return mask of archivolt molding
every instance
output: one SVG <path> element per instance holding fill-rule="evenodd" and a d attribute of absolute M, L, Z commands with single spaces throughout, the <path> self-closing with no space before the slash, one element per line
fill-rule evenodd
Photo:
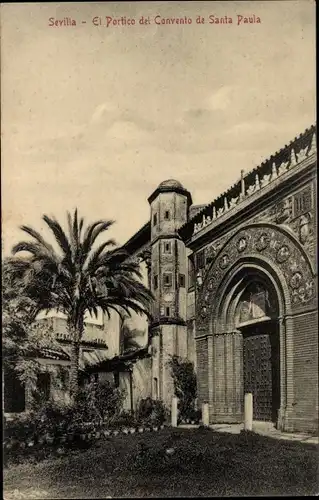
<path fill-rule="evenodd" d="M 198 332 L 206 330 L 213 315 L 221 285 L 225 280 L 227 275 L 231 272 L 238 262 L 259 261 L 262 270 L 265 265 L 273 276 L 280 282 L 282 289 L 286 289 L 292 309 L 303 308 L 315 302 L 316 290 L 315 272 L 311 261 L 300 243 L 291 233 L 280 227 L 267 223 L 254 223 L 245 228 L 240 228 L 236 233 L 232 235 L 218 253 L 208 269 L 197 301 L 196 314 Z"/>
<path fill-rule="evenodd" d="M 276 318 L 283 316 L 285 312 L 291 314 L 291 305 L 289 289 L 280 269 L 273 264 L 267 257 L 261 257 L 257 258 L 252 255 L 248 255 L 238 260 L 231 269 L 229 269 L 217 291 L 217 299 L 213 307 L 214 329 L 215 333 L 231 328 L 233 332 L 235 327 L 234 318 L 235 310 L 242 293 L 244 293 L 250 278 L 264 284 L 265 288 L 275 293 L 276 307 Z"/>

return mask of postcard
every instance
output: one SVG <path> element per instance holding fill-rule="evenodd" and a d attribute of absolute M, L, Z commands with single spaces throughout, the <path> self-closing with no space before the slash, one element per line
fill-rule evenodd
<path fill-rule="evenodd" d="M 4 496 L 5 500 L 75 498 L 277 496 L 318 494 L 318 381 L 316 160 L 317 154 L 316 101 L 315 3 L 311 0 L 237 1 L 205 1 L 1 3 L 2 255 L 2 372 L 4 439 Z"/>

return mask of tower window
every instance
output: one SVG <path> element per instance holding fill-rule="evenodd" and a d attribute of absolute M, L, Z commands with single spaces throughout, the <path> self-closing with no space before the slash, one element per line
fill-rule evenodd
<path fill-rule="evenodd" d="M 158 277 L 156 274 L 154 277 L 154 288 L 155 290 L 158 289 Z"/>
<path fill-rule="evenodd" d="M 170 307 L 165 307 L 165 316 L 169 317 L 170 315 Z"/>
<path fill-rule="evenodd" d="M 157 224 L 157 214 L 156 212 L 153 216 L 153 225 L 156 226 Z"/>
<path fill-rule="evenodd" d="M 158 391 L 158 380 L 155 376 L 154 381 L 154 399 L 158 399 L 159 396 Z"/>
<path fill-rule="evenodd" d="M 170 273 L 164 273 L 163 276 L 163 282 L 165 287 L 171 287 L 172 285 L 172 274 Z"/>
<path fill-rule="evenodd" d="M 165 254 L 169 254 L 173 253 L 171 251 L 171 243 L 170 241 L 168 242 L 164 242 L 164 252 Z"/>
<path fill-rule="evenodd" d="M 164 214 L 164 219 L 166 220 L 170 220 L 170 213 L 167 209 Z"/>
<path fill-rule="evenodd" d="M 184 274 L 180 274 L 179 277 L 179 286 L 183 288 L 185 288 L 185 276 Z"/>

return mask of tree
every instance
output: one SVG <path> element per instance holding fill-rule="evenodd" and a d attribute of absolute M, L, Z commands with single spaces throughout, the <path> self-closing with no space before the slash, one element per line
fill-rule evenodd
<path fill-rule="evenodd" d="M 44 215 L 43 220 L 53 234 L 56 248 L 43 238 L 39 232 L 27 225 L 20 228 L 31 237 L 33 241 L 22 241 L 13 247 L 12 252 L 15 256 L 10 261 L 16 279 L 23 283 L 23 294 L 32 299 L 36 305 L 36 312 L 53 309 L 65 313 L 67 320 L 67 327 L 71 342 L 70 394 L 74 396 L 78 390 L 79 350 L 84 330 L 84 317 L 87 312 L 97 317 L 99 307 L 109 317 L 112 310 L 121 315 L 123 311 L 129 315 L 133 312 L 149 315 L 150 304 L 153 298 L 152 294 L 141 282 L 139 264 L 130 257 L 124 249 L 117 248 L 113 239 L 109 239 L 97 245 L 97 239 L 112 226 L 113 220 L 99 220 L 84 227 L 84 219 L 78 217 L 77 208 L 73 214 L 67 213 L 68 233 L 63 230 L 59 222 L 54 218 Z M 27 257 L 16 256 L 21 252 L 26 252 Z"/>
<path fill-rule="evenodd" d="M 23 295 L 21 284 L 18 279 L 13 279 L 10 259 L 5 259 L 2 265 L 2 346 L 3 368 L 5 373 L 14 373 L 15 376 L 23 385 L 27 383 L 30 390 L 35 393 L 37 386 L 38 375 L 44 371 L 44 367 L 35 359 L 42 356 L 44 349 L 59 350 L 59 344 L 55 339 L 50 325 L 44 324 L 39 324 L 34 322 L 35 317 L 36 305 L 32 299 Z"/>

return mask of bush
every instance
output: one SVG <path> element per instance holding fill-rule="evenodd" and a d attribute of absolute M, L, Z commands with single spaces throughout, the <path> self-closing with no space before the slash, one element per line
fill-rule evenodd
<path fill-rule="evenodd" d="M 123 411 L 113 423 L 112 427 L 116 428 L 117 429 L 124 429 L 135 428 L 138 424 L 138 422 L 135 416 L 135 415 L 128 411 Z"/>
<path fill-rule="evenodd" d="M 98 411 L 101 417 L 103 422 L 111 422 L 115 420 L 121 413 L 125 396 L 125 392 L 124 391 L 114 387 L 108 382 L 104 382 L 95 385 L 95 404 Z"/>
<path fill-rule="evenodd" d="M 185 408 L 183 412 L 183 419 L 179 414 L 180 420 L 181 421 L 188 422 L 198 424 L 201 420 L 202 416 L 201 414 L 201 410 L 197 409 L 197 410 L 193 407 L 187 407 L 189 408 Z"/>
<path fill-rule="evenodd" d="M 162 401 L 158 400 L 154 400 L 149 397 L 148 398 L 142 399 L 137 410 L 137 421 L 144 425 L 155 426 L 162 425 L 166 419 L 167 411 Z"/>
<path fill-rule="evenodd" d="M 5 422 L 4 433 L 4 438 L 5 442 L 11 440 L 19 442 L 34 439 L 38 431 L 39 426 L 37 425 L 39 422 L 34 413 L 31 412 L 18 415 L 13 420 L 9 420 Z"/>
<path fill-rule="evenodd" d="M 174 383 L 174 389 L 175 395 L 178 399 L 179 421 L 185 421 L 188 419 L 192 420 L 190 416 L 195 415 L 195 405 L 197 394 L 197 386 L 196 375 L 194 370 L 193 363 L 187 360 L 184 360 L 177 356 L 172 356 L 169 362 Z"/>
<path fill-rule="evenodd" d="M 4 433 L 5 441 L 11 441 L 19 443 L 30 440 L 37 442 L 41 437 L 50 436 L 54 438 L 54 441 L 58 441 L 61 437 L 70 434 L 79 436 L 83 431 L 88 432 L 97 430 L 104 426 L 108 426 L 117 420 L 121 410 L 123 399 L 123 393 L 117 389 L 106 383 L 107 384 L 89 384 L 85 387 L 81 388 L 74 402 L 69 404 L 55 402 L 50 400 L 45 402 L 35 401 L 32 410 L 16 417 L 11 421 L 5 422 L 5 429 Z"/>

